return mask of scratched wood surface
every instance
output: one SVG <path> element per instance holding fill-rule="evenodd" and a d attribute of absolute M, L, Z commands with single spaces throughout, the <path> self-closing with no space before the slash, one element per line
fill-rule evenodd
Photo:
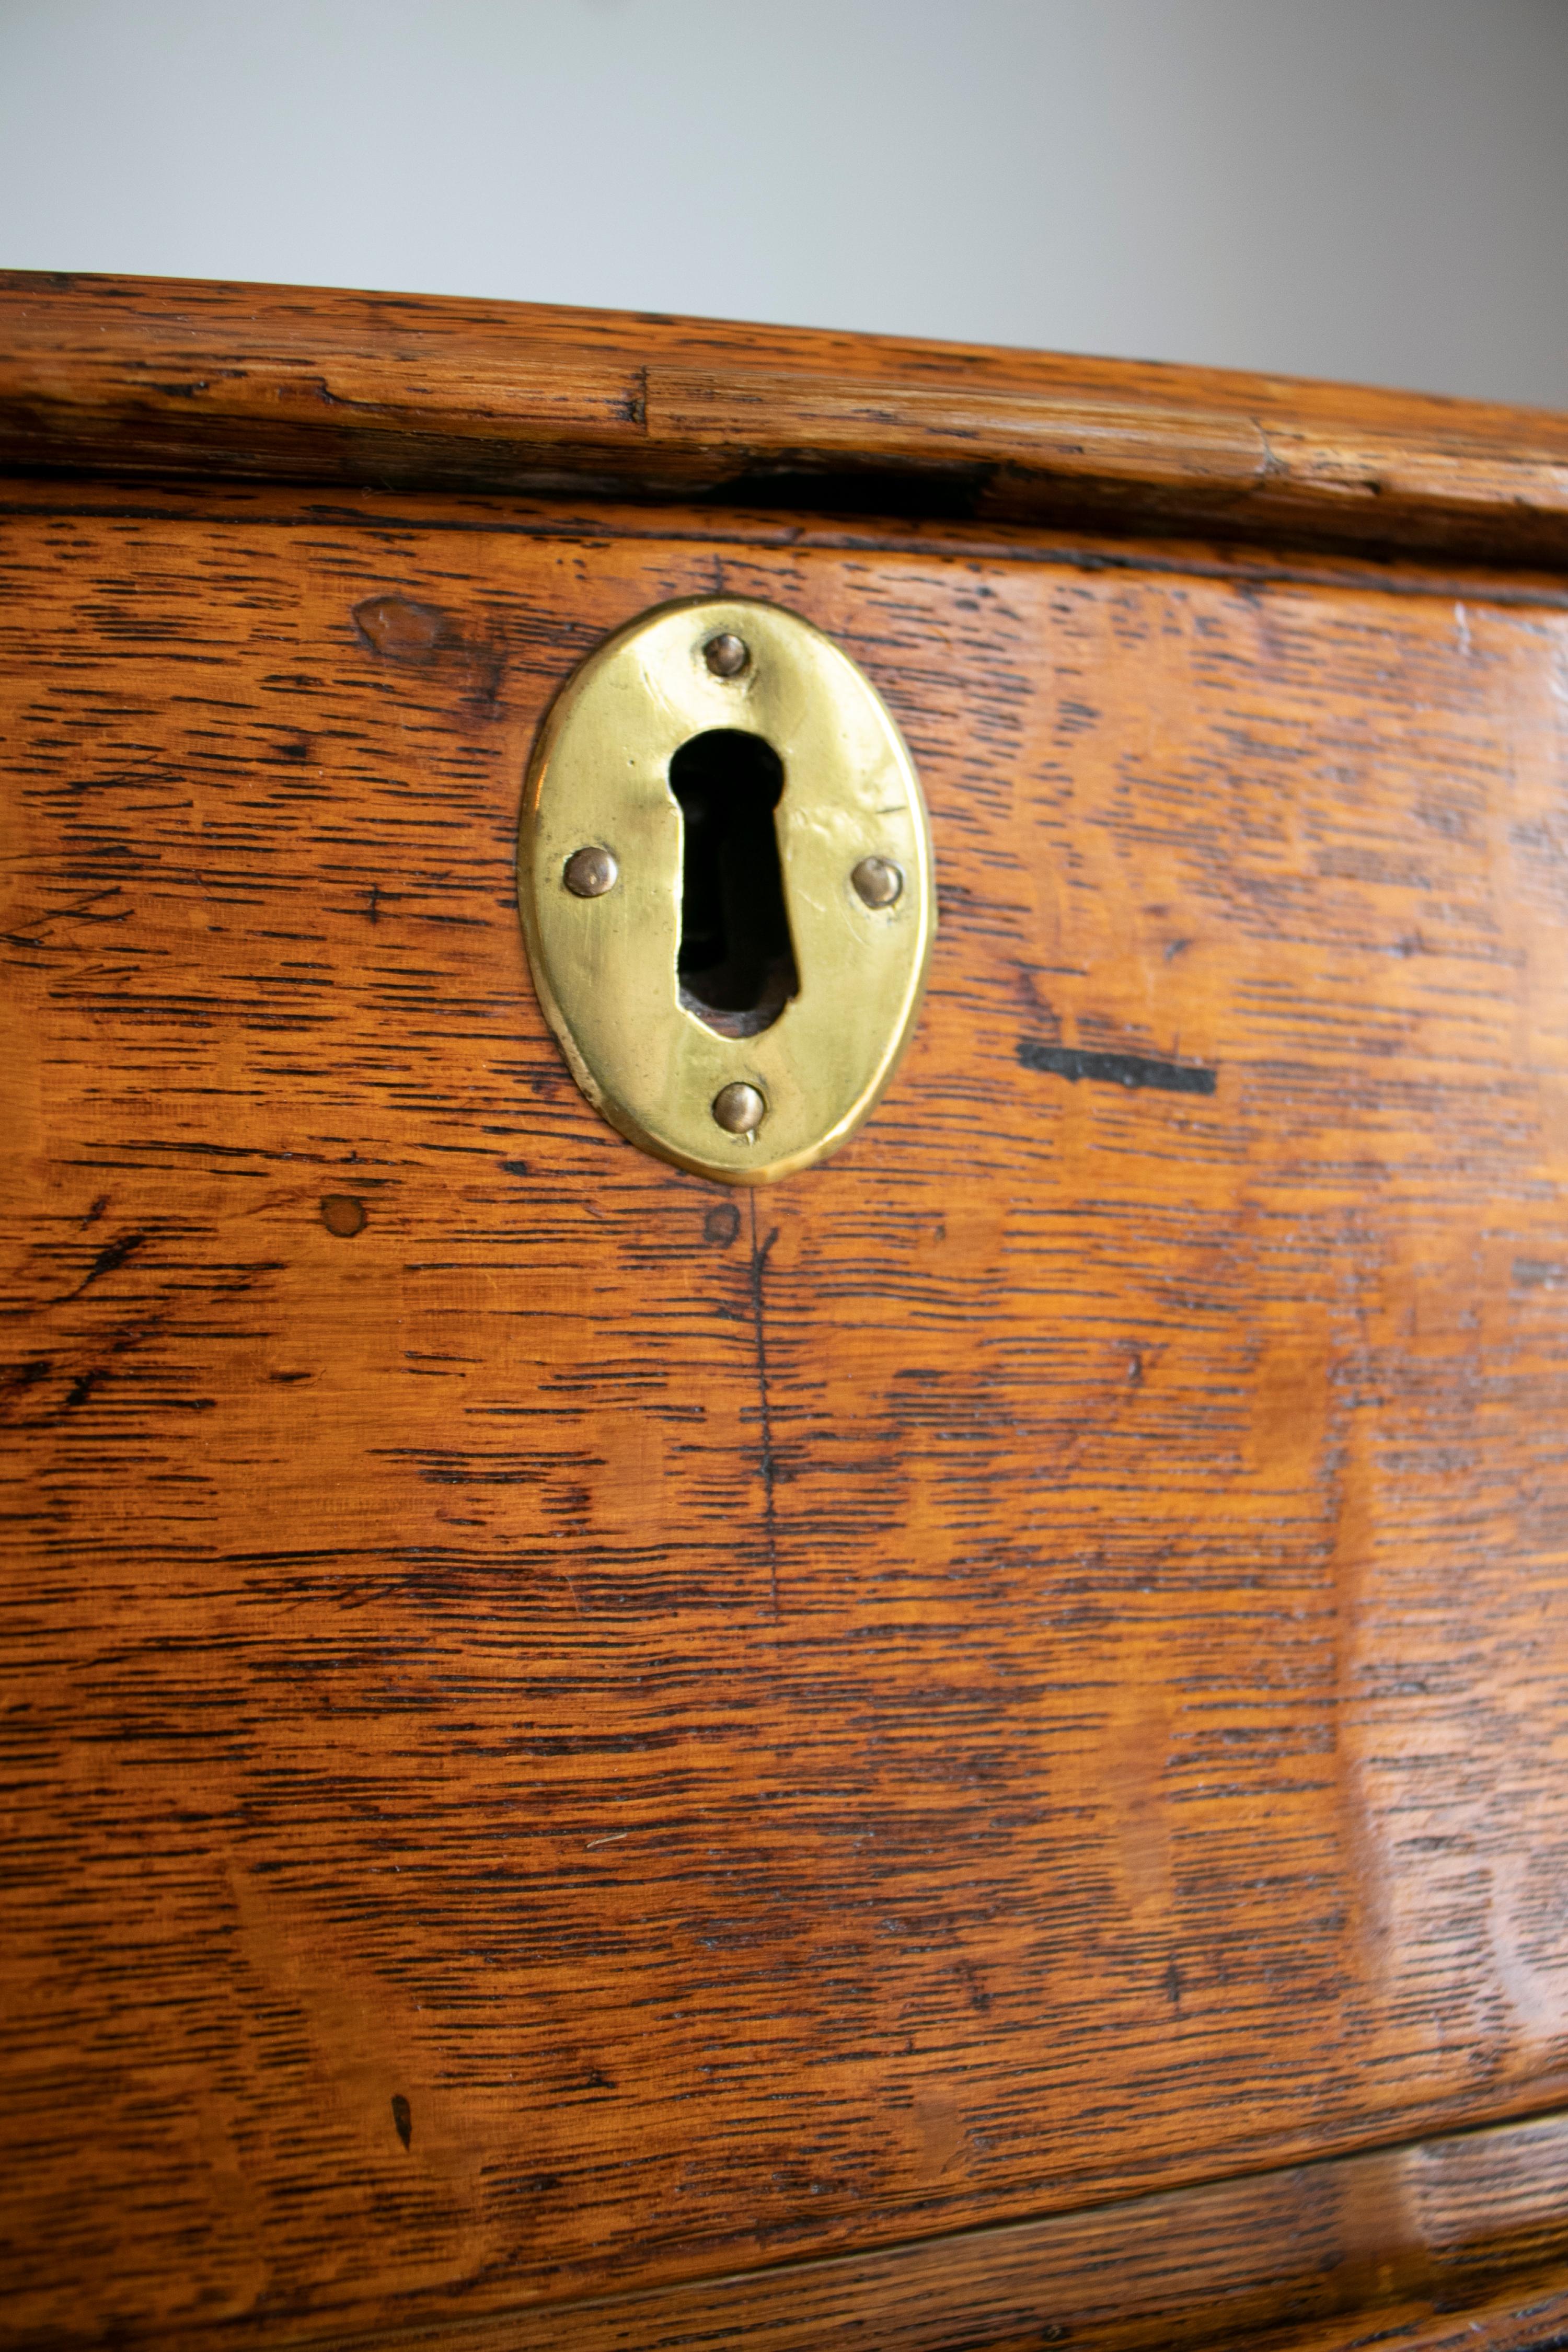
<path fill-rule="evenodd" d="M 1150 548 L 1144 568 L 901 548 L 760 547 L 724 529 L 541 532 L 339 509 L 74 512 L 36 488 L 5 518 L 0 562 L 5 894 L 6 1932 L 4 1953 L 5 2336 L 27 2345 L 343 2336 L 931 2240 L 1550 2109 L 1568 2095 L 1563 1418 L 1568 1397 L 1567 614 L 1550 591 L 1297 575 Z M 576 1094 L 531 1000 L 512 901 L 511 842 L 527 749 L 550 693 L 603 633 L 662 597 L 712 589 L 775 597 L 829 629 L 873 676 L 910 740 L 931 802 L 943 923 L 921 1027 L 886 1103 L 838 1159 L 763 1196 L 738 1197 L 638 1156 Z M 1049 2309 L 971 2334 L 942 2343 L 1048 2341 Z"/>
<path fill-rule="evenodd" d="M 714 496 L 781 507 L 1049 520 L 1085 517 L 1141 532 L 1161 526 L 1561 563 L 1568 557 L 1568 418 L 1453 399 L 1202 369 L 759 325 L 406 295 L 51 273 L 0 272 L 0 466 L 133 477 L 171 471 L 455 489 Z"/>

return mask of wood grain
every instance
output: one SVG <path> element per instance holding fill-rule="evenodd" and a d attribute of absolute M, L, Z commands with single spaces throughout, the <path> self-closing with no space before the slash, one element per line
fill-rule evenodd
<path fill-rule="evenodd" d="M 962 2345 L 1014 2352 L 1087 2341 L 1100 2352 L 1154 2352 L 1221 2344 L 1267 2345 L 1274 2352 L 1348 2352 L 1393 2342 L 1426 2352 L 1500 2352 L 1560 2345 L 1568 2318 L 1568 2125 L 1557 2118 L 1145 2198 L 1037 2222 L 984 2230 L 868 2254 L 792 2263 L 738 2276 L 527 2313 L 456 2332 L 411 2331 L 379 2340 L 392 2352 L 419 2352 L 437 2342 L 477 2352 L 673 2352 L 695 2343 L 795 2352 L 844 2342 L 884 2352 L 948 2352 Z"/>
<path fill-rule="evenodd" d="M 1552 598 L 1279 577 L 1152 549 L 1116 571 L 928 551 L 634 536 L 312 514 L 52 512 L 41 492 L 5 520 L 0 681 L 7 823 L 5 1110 L 8 1907 L 4 2051 L 7 2341 L 72 2344 L 363 2335 L 1026 2221 L 1550 2108 L 1568 2094 L 1563 1786 L 1568 835 L 1560 743 L 1568 616 Z M 757 1201 L 653 1164 L 602 1127 L 565 1076 L 530 995 L 512 899 L 511 839 L 526 751 L 549 694 L 603 632 L 667 595 L 771 595 L 828 628 L 874 677 L 916 751 L 935 824 L 943 922 L 927 1013 L 894 1092 L 841 1158 Z"/>
<path fill-rule="evenodd" d="M 0 465 L 140 474 L 178 472 L 486 490 L 622 493 L 1046 521 L 1087 519 L 1138 530 L 1178 528 L 1560 563 L 1568 551 L 1568 419 L 1438 398 L 1183 368 L 781 329 L 452 299 L 26 273 L 0 273 Z"/>

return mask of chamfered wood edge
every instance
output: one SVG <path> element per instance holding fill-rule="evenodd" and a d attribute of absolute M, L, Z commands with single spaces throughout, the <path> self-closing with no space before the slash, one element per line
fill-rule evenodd
<path fill-rule="evenodd" d="M 1442 398 L 1180 367 L 806 331 L 426 297 L 17 272 L 0 274 L 0 468 L 96 474 L 226 477 L 472 491 L 730 501 L 1037 523 L 1080 520 L 1120 530 L 1198 529 L 1206 533 L 1554 564 L 1568 557 L 1568 416 Z"/>
<path fill-rule="evenodd" d="M 328 2315 L 263 2315 L 178 2332 L 180 2352 L 286 2343 L 304 2352 L 682 2352 L 742 2344 L 771 2352 L 816 2352 L 823 2343 L 852 2342 L 865 2352 L 1030 2352 L 1059 2341 L 1097 2352 L 1167 2352 L 1167 2347 L 1272 2347 L 1272 2352 L 1351 2352 L 1392 2344 L 1429 2352 L 1558 2352 L 1568 2341 L 1568 2110 L 1246 2175 L 1025 2221 L 630 2291 L 521 2305 L 469 2317 L 450 2306 L 370 2332 L 334 2330 Z"/>

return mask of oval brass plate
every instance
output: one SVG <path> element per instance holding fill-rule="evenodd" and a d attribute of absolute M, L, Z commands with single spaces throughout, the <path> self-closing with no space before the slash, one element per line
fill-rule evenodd
<path fill-rule="evenodd" d="M 855 664 L 815 626 L 783 610 L 746 599 L 696 599 L 657 608 L 605 641 L 570 679 L 548 714 L 531 761 L 519 840 L 520 905 L 538 996 L 583 1092 L 634 1143 L 689 1170 L 734 1183 L 769 1181 L 807 1166 L 845 1141 L 889 1081 L 917 1013 L 935 927 L 930 833 L 915 767 L 888 709 Z M 718 979 L 685 967 L 722 958 Z"/>

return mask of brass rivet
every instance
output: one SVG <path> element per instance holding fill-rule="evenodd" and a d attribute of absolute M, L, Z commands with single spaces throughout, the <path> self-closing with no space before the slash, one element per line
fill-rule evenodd
<path fill-rule="evenodd" d="M 577 898 L 588 899 L 604 896 L 613 888 L 618 877 L 618 865 L 613 854 L 603 846 L 590 845 L 578 849 L 567 861 L 563 877 L 567 889 Z"/>
<path fill-rule="evenodd" d="M 721 1089 L 711 1104 L 712 1114 L 717 1123 L 728 1132 L 740 1136 L 751 1135 L 760 1127 L 767 1108 L 763 1096 L 757 1087 L 743 1082 L 732 1082 Z"/>
<path fill-rule="evenodd" d="M 853 869 L 851 880 L 857 894 L 868 908 L 879 908 L 893 905 L 903 892 L 904 877 L 901 869 L 893 862 L 872 855 L 860 860 Z"/>
<path fill-rule="evenodd" d="M 708 640 L 703 650 L 707 667 L 714 676 L 727 679 L 740 676 L 749 665 L 750 650 L 744 640 L 734 633 L 723 632 Z"/>

